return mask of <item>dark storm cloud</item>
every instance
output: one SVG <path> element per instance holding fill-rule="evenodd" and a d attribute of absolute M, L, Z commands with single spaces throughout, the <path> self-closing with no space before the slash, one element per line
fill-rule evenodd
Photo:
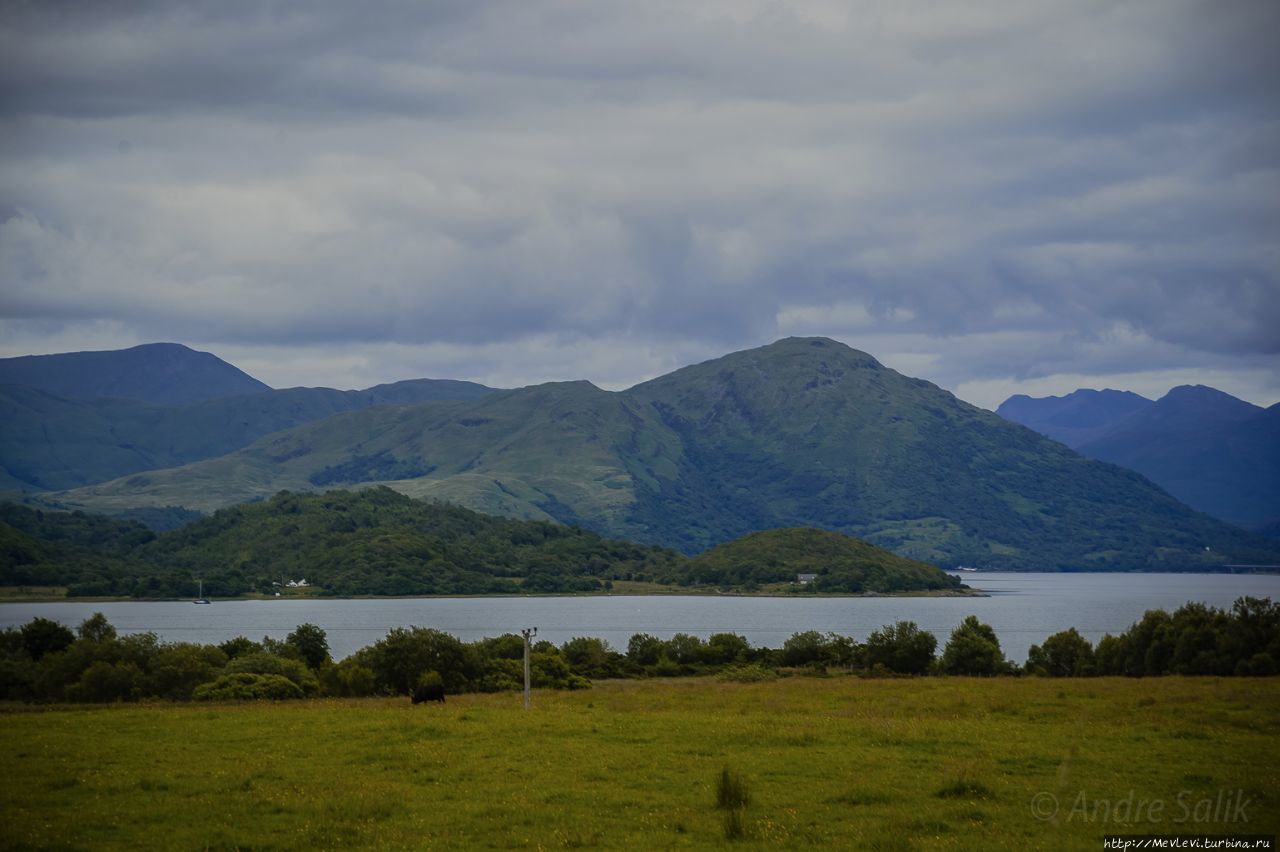
<path fill-rule="evenodd" d="M 1279 8 L 1273 2 L 867 3 L 842 4 L 510 3 L 12 3 L 0 5 L 0 205 L 1 323 L 13 354 L 86 341 L 178 339 L 224 345 L 267 364 L 326 363 L 354 381 L 405 377 L 378 369 L 435 372 L 469 362 L 472 377 L 503 383 L 584 376 L 619 386 L 681 363 L 789 334 L 828 333 L 949 386 L 1059 376 L 1240 370 L 1257 396 L 1271 393 L 1280 367 L 1280 125 L 1277 106 Z"/>

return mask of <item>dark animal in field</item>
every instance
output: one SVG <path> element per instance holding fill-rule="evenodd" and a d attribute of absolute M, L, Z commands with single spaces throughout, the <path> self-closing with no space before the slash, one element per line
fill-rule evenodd
<path fill-rule="evenodd" d="M 416 705 L 423 702 L 432 701 L 437 701 L 441 703 L 445 703 L 445 695 L 443 686 L 439 684 L 430 684 L 417 687 L 412 696 L 412 703 Z"/>

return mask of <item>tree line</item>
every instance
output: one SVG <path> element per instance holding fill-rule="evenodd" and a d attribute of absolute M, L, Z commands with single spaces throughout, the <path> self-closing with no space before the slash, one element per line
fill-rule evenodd
<path fill-rule="evenodd" d="M 1266 599 L 1243 597 L 1226 611 L 1191 602 L 1171 613 L 1155 609 L 1118 636 L 1107 635 L 1095 646 L 1071 627 L 1032 647 L 1022 667 L 1006 659 L 994 630 L 971 614 L 956 627 L 939 654 L 935 636 L 907 620 L 875 630 L 864 643 L 839 634 L 807 631 L 794 634 L 779 648 L 754 647 L 741 635 L 720 632 L 705 639 L 682 632 L 667 639 L 635 633 L 621 651 L 594 637 L 575 637 L 558 646 L 544 640 L 531 645 L 532 683 L 537 688 L 579 689 L 598 679 L 713 675 L 728 680 L 753 681 L 800 673 L 846 672 L 870 677 L 935 675 L 1060 677 L 1196 675 L 1275 676 L 1280 655 L 1280 607 Z M 73 630 L 41 616 L 22 626 L 0 631 L 0 699 L 36 702 L 83 702 L 284 699 L 405 695 L 427 683 L 442 683 L 447 693 L 512 691 L 523 687 L 523 638 L 510 634 L 466 643 L 440 630 L 422 627 L 394 628 L 382 639 L 337 662 L 332 659 L 324 630 L 312 624 L 301 624 L 283 640 L 237 637 L 217 645 L 161 642 L 154 633 L 122 635 L 98 612 Z"/>

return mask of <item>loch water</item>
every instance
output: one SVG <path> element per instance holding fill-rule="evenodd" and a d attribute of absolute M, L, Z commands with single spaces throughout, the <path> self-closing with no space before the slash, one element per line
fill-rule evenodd
<path fill-rule="evenodd" d="M 165 641 L 218 643 L 237 636 L 283 638 L 300 623 L 313 623 L 325 630 L 334 657 L 340 659 L 381 638 L 393 627 L 435 627 L 468 642 L 536 626 L 539 638 L 559 644 L 575 636 L 597 636 L 622 651 L 633 633 L 648 633 L 665 639 L 679 632 L 705 637 L 718 632 L 740 633 L 756 646 L 780 647 L 791 634 L 808 630 L 831 631 L 863 640 L 874 630 L 899 620 L 911 620 L 938 636 L 940 647 L 963 618 L 971 613 L 994 628 L 1009 659 L 1024 662 L 1028 646 L 1073 626 L 1092 642 L 1125 629 L 1150 609 L 1172 610 L 1191 600 L 1226 609 L 1240 596 L 1280 598 L 1280 575 L 1060 573 L 979 572 L 962 574 L 962 580 L 986 597 L 811 597 L 806 595 L 771 597 L 692 595 L 631 596 L 627 595 L 372 599 L 290 599 L 223 601 L 200 607 L 188 602 L 77 602 L 0 604 L 0 628 L 21 625 L 40 615 L 73 627 L 95 612 L 102 612 L 121 634 L 152 631 Z"/>

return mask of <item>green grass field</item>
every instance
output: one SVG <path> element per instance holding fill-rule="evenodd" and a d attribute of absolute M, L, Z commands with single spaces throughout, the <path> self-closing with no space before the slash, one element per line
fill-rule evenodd
<path fill-rule="evenodd" d="M 590 847 L 639 849 L 724 847 L 1101 849 L 1104 833 L 1278 833 L 1280 814 L 1280 679 L 951 679 L 875 680 L 796 677 L 756 685 L 699 680 L 607 682 L 583 692 L 537 692 L 530 712 L 515 694 L 450 696 L 447 705 L 412 707 L 407 699 L 307 701 L 277 704 L 6 708 L 1 712 L 0 847 L 57 849 L 534 848 Z M 726 767 L 744 778 L 751 803 L 741 812 L 716 810 L 717 778 Z"/>

